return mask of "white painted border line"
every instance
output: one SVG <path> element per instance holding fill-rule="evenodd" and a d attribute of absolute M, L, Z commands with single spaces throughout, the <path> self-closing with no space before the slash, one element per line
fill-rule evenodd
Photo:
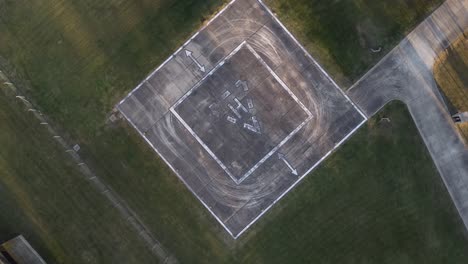
<path fill-rule="evenodd" d="M 176 53 L 175 53 L 171 55 L 157 68 L 148 76 L 142 81 L 129 93 L 118 103 L 118 107 L 119 106 L 124 103 L 125 99 L 126 100 L 137 90 L 146 82 L 149 80 L 150 76 L 154 75 L 154 74 L 158 71 L 172 59 L 173 59 Z"/>
<path fill-rule="evenodd" d="M 310 116 L 305 120 L 294 130 L 286 137 L 276 146 L 266 155 L 256 164 L 240 179 L 238 184 L 240 183 L 253 173 L 256 169 L 260 166 L 269 158 L 280 148 L 292 137 L 308 122 L 312 119 L 312 116 Z"/>
<path fill-rule="evenodd" d="M 236 178 L 232 175 L 228 169 L 224 164 L 211 150 L 203 141 L 202 139 L 198 137 L 198 136 L 179 114 L 173 109 L 171 108 L 170 110 L 182 124 L 189 132 L 208 153 L 228 175 L 232 180 L 238 184 Z"/>
<path fill-rule="evenodd" d="M 169 167 L 196 198 L 200 201 L 203 205 L 213 216 L 230 235 L 235 239 L 236 239 L 232 232 L 221 220 L 211 209 L 197 194 L 192 188 L 184 179 L 172 165 L 157 149 L 152 143 L 136 126 L 132 121 L 124 112 L 120 111 L 125 118 L 148 144 L 150 145 L 153 150 Z"/>
<path fill-rule="evenodd" d="M 360 124 L 349 133 L 330 151 L 326 154 L 317 162 L 304 174 L 272 203 L 265 209 L 240 232 L 236 235 L 233 235 L 232 231 L 227 227 L 211 209 L 197 194 L 165 157 L 161 154 L 149 140 L 136 126 L 128 116 L 123 111 L 119 111 L 152 148 L 156 153 L 170 168 L 176 175 L 213 216 L 234 239 L 236 239 L 240 236 L 284 196 L 296 186 L 300 181 L 314 169 L 364 124 L 369 119 L 363 113 L 329 75 L 323 69 L 302 45 L 297 40 L 271 11 L 263 2 L 262 0 L 257 0 L 269 13 L 272 17 L 296 43 L 314 63 L 319 69 L 332 83 L 353 106 L 361 115 L 364 119 Z M 152 76 L 166 64 L 171 59 L 175 56 L 176 52 L 175 52 L 158 67 L 123 99 L 119 104 L 120 105 L 148 80 Z M 194 38 L 200 32 L 204 29 L 215 19 L 219 16 L 237 0 L 232 0 L 205 25 L 190 38 L 190 40 Z"/>
<path fill-rule="evenodd" d="M 365 120 L 369 119 L 367 117 L 359 108 L 347 95 L 337 84 L 331 77 L 323 68 L 312 56 L 305 48 L 294 36 L 282 23 L 273 13 L 268 7 L 266 4 L 264 4 L 262 0 L 257 0 L 268 12 L 271 16 L 282 28 L 295 42 L 302 50 L 313 62 L 317 67 L 332 83 L 341 93 L 365 119 Z"/>
<path fill-rule="evenodd" d="M 259 219 L 280 200 L 288 193 L 301 181 L 319 165 L 340 146 L 353 134 L 365 123 L 367 122 L 367 120 L 363 120 L 362 122 L 349 133 L 339 142 L 335 145 L 333 149 L 328 152 L 318 161 L 307 171 L 285 191 L 278 197 L 253 220 L 240 232 L 235 236 L 234 235 L 234 239 L 236 239 L 240 236 L 249 228 Z"/>
<path fill-rule="evenodd" d="M 269 66 L 253 48 L 248 44 L 245 45 L 249 50 L 260 62 L 269 72 L 280 84 L 296 102 L 303 110 L 307 113 L 308 117 L 276 146 L 268 153 L 248 171 L 236 182 L 238 184 L 245 180 L 249 176 L 270 157 L 280 148 L 292 137 L 308 122 L 312 119 L 313 115 L 311 113 L 295 95 L 289 88 Z"/>
<path fill-rule="evenodd" d="M 333 150 L 329 152 L 323 157 L 311 168 L 297 181 L 290 187 L 270 205 L 258 216 L 238 234 L 233 238 L 237 239 L 240 236 L 264 214 L 277 202 L 285 195 L 296 186 L 299 182 L 326 158 L 335 150 L 341 145 L 351 136 L 364 124 L 366 123 L 368 119 L 366 115 L 363 114 L 360 110 L 348 96 L 337 86 L 337 87 L 343 94 L 354 106 L 364 118 L 364 120 L 338 143 L 333 149 Z M 367 72 L 358 82 L 358 83 L 370 72 L 378 66 L 376 64 L 372 69 Z M 261 0 L 257 0 L 272 14 L 272 16 L 276 18 Z M 388 54 L 377 64 L 379 64 L 390 54 Z M 322 69 L 318 63 L 315 64 Z M 280 25 L 284 27 L 279 21 Z M 390 52 L 388 53 L 393 53 L 393 50 Z M 357 85 L 355 84 L 351 88 Z M 329 79 L 334 81 L 331 78 Z M 287 29 L 285 29 L 288 33 Z M 307 53 L 309 56 L 311 55 Z M 329 75 L 325 73 L 327 76 Z M 297 41 L 296 42 L 300 45 Z"/>
<path fill-rule="evenodd" d="M 218 17 L 223 13 L 237 0 L 232 0 L 223 8 L 204 25 L 195 33 L 180 47 L 172 54 L 161 64 L 155 69 L 142 81 L 131 91 L 130 91 L 128 95 L 119 102 L 118 105 L 120 105 L 129 97 L 139 88 L 143 85 L 143 83 L 147 81 L 158 71 L 164 66 L 168 63 L 169 60 L 173 58 L 176 54 L 192 40 L 202 31 L 208 26 Z"/>
<path fill-rule="evenodd" d="M 247 178 L 269 158 L 293 136 L 308 122 L 312 119 L 313 115 L 311 113 L 289 88 L 250 45 L 245 41 L 244 41 L 235 49 L 222 61 L 215 67 L 172 106 L 170 110 L 189 132 L 228 175 L 236 184 L 240 184 Z M 244 45 L 254 56 L 269 72 L 298 104 L 308 114 L 308 118 L 305 120 L 288 135 L 276 146 L 271 150 L 240 178 L 236 179 L 224 164 L 216 155 L 203 141 L 196 133 L 174 109 L 179 105 L 203 83 L 205 79 L 212 75 L 212 74 L 224 64 L 224 62 L 236 54 Z"/>
<path fill-rule="evenodd" d="M 313 116 L 311 112 L 309 110 L 297 97 L 290 89 L 281 79 L 261 57 L 248 43 L 247 47 L 253 54 L 264 66 L 269 72 L 280 84 L 288 93 L 301 107 L 311 118 Z"/>
<path fill-rule="evenodd" d="M 200 80 L 187 92 L 174 103 L 170 108 L 171 110 L 174 109 L 181 103 L 191 94 L 202 84 L 203 84 L 204 80 L 210 76 L 219 68 L 224 65 L 226 60 L 230 59 L 233 56 L 246 44 L 246 40 L 245 40 L 241 43 L 232 51 L 221 61 L 209 72 Z"/>
<path fill-rule="evenodd" d="M 179 105 L 191 94 L 200 86 L 203 84 L 204 80 L 210 76 L 225 63 L 226 59 L 227 60 L 237 53 L 246 43 L 244 40 L 239 46 L 228 54 L 225 59 L 220 62 L 207 74 L 196 84 L 185 94 L 180 98 L 178 100 L 174 105 L 170 107 L 170 110 L 174 115 L 182 124 L 189 132 L 208 153 L 225 172 L 236 184 L 239 184 L 238 180 L 232 175 L 228 169 L 224 164 L 211 150 L 195 132 L 176 111 L 175 108 Z"/>

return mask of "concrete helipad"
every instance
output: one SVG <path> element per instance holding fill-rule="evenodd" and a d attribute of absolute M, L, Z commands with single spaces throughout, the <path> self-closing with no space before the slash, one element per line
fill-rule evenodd
<path fill-rule="evenodd" d="M 262 2 L 254 0 L 236 0 L 229 4 L 167 60 L 153 72 L 118 105 L 118 109 L 193 193 L 235 239 L 239 236 L 358 128 L 367 119 L 363 115 L 295 39 L 272 14 Z"/>

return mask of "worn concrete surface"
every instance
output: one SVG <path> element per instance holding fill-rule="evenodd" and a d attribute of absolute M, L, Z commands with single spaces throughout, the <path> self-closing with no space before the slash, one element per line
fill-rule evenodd
<path fill-rule="evenodd" d="M 387 103 L 392 100 L 400 100 L 406 103 L 424 141 L 439 171 L 466 226 L 468 229 L 468 148 L 464 143 L 452 121 L 448 110 L 443 101 L 433 77 L 433 64 L 438 54 L 444 51 L 446 47 L 468 28 L 468 0 L 448 0 L 412 32 L 393 50 L 348 91 L 349 96 L 368 116 L 372 116 Z"/>
<path fill-rule="evenodd" d="M 221 224 L 234 238 L 238 237 L 274 204 L 365 122 L 365 117 L 317 64 L 285 29 L 262 3 L 256 0 L 238 0 L 231 3 L 162 65 L 152 73 L 118 105 L 118 109 Z"/>
<path fill-rule="evenodd" d="M 228 59 L 204 80 L 197 85 L 170 109 L 197 139 L 234 181 L 239 184 L 249 176 L 265 161 L 265 157 L 273 155 L 278 145 L 283 145 L 290 138 L 312 117 L 306 107 L 302 108 L 299 99 L 290 96 L 288 87 L 282 87 L 280 81 L 270 74 L 271 69 L 262 60 L 249 45 L 245 43 Z"/>

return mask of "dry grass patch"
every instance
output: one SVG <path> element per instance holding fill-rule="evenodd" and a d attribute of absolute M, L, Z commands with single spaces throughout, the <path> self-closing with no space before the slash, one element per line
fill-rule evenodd
<path fill-rule="evenodd" d="M 439 87 L 454 109 L 459 112 L 468 112 L 468 41 L 466 32 L 456 40 L 450 47 L 440 54 L 435 63 L 434 68 L 434 76 Z M 468 124 L 458 124 L 457 126 L 460 130 L 467 143 L 468 141 Z"/>

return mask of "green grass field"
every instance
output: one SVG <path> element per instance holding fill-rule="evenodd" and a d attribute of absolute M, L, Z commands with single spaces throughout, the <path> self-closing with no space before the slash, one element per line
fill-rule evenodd
<path fill-rule="evenodd" d="M 397 44 L 400 40 L 435 8 L 441 4 L 444 0 L 345 0 L 335 1 L 313 0 L 266 0 L 272 9 L 299 40 L 335 78 L 338 82 L 347 87 L 353 83 Z M 378 53 L 373 53 L 371 49 L 378 50 L 380 46 L 382 50 Z"/>
<path fill-rule="evenodd" d="M 228 239 L 220 240 L 225 234 L 171 172 L 162 170 L 154 176 L 158 179 L 139 187 L 130 181 L 127 188 L 139 191 L 123 195 L 133 203 L 141 203 L 136 209 L 164 243 L 184 263 L 448 263 L 465 263 L 468 259 L 468 246 L 462 224 L 405 107 L 400 103 L 394 103 L 384 110 L 291 192 L 250 231 L 236 242 Z M 79 174 L 37 121 L 2 95 L 0 99 L 0 119 L 2 126 L 0 137 L 0 205 L 1 211 L 10 213 L 0 215 L 0 241 L 19 233 L 24 234 L 50 263 L 117 263 L 156 263 L 157 259 L 150 254 L 112 207 Z M 380 122 L 382 116 L 390 118 L 392 123 Z M 138 201 L 146 197 L 149 201 Z"/>
<path fill-rule="evenodd" d="M 412 262 L 433 263 L 466 263 L 467 244 L 458 217 L 409 116 L 401 105 L 393 106 L 385 112 L 394 120 L 390 128 L 385 129 L 374 123 L 363 129 L 269 213 L 240 240 L 233 241 L 206 210 L 125 121 L 113 126 L 106 125 L 106 118 L 113 106 L 149 72 L 171 54 L 181 44 L 212 14 L 221 7 L 223 1 L 181 0 L 136 0 L 132 1 L 106 0 L 97 1 L 91 0 L 30 0 L 0 1 L 0 56 L 6 58 L 31 85 L 24 88 L 46 114 L 62 127 L 74 141 L 82 146 L 82 156 L 114 190 L 124 198 L 167 249 L 183 263 L 275 263 L 312 261 L 333 263 L 337 260 L 349 259 L 357 263 L 373 262 L 406 263 Z M 46 204 L 51 199 L 47 193 L 33 197 Z M 32 221 L 33 217 L 22 217 L 19 213 L 10 217 Z M 29 181 L 22 181 L 25 189 L 33 188 Z M 69 208 L 57 206 L 54 210 L 68 212 Z M 84 225 L 92 230 L 99 225 Z M 61 183 L 63 178 L 49 176 Z M 51 221 L 51 228 L 61 228 Z M 123 255 L 131 249 L 122 249 Z M 37 238 L 35 245 L 43 243 Z"/>
<path fill-rule="evenodd" d="M 95 191 L 91 184 L 82 178 L 76 167 L 60 147 L 33 115 L 20 108 L 14 98 L 7 97 L 0 91 L 0 231 L 0 241 L 8 240 L 19 234 L 23 234 L 49 263 L 153 263 L 157 260 L 105 197 Z"/>
<path fill-rule="evenodd" d="M 440 54 L 434 65 L 434 77 L 443 93 L 449 101 L 454 110 L 458 112 L 468 112 L 468 41 L 466 34 L 459 37 L 447 50 Z M 457 125 L 466 142 L 468 143 L 468 123 L 465 123 Z"/>
<path fill-rule="evenodd" d="M 276 209 L 272 210 L 259 225 L 255 234 L 247 235 L 243 253 L 239 254 L 241 262 L 252 263 L 447 263 L 466 263 L 468 259 L 468 244 L 462 223 L 405 106 L 401 103 L 393 102 L 373 118 L 334 154 L 293 191 L 289 193 Z M 390 118 L 391 122 L 381 121 L 382 117 Z"/>

